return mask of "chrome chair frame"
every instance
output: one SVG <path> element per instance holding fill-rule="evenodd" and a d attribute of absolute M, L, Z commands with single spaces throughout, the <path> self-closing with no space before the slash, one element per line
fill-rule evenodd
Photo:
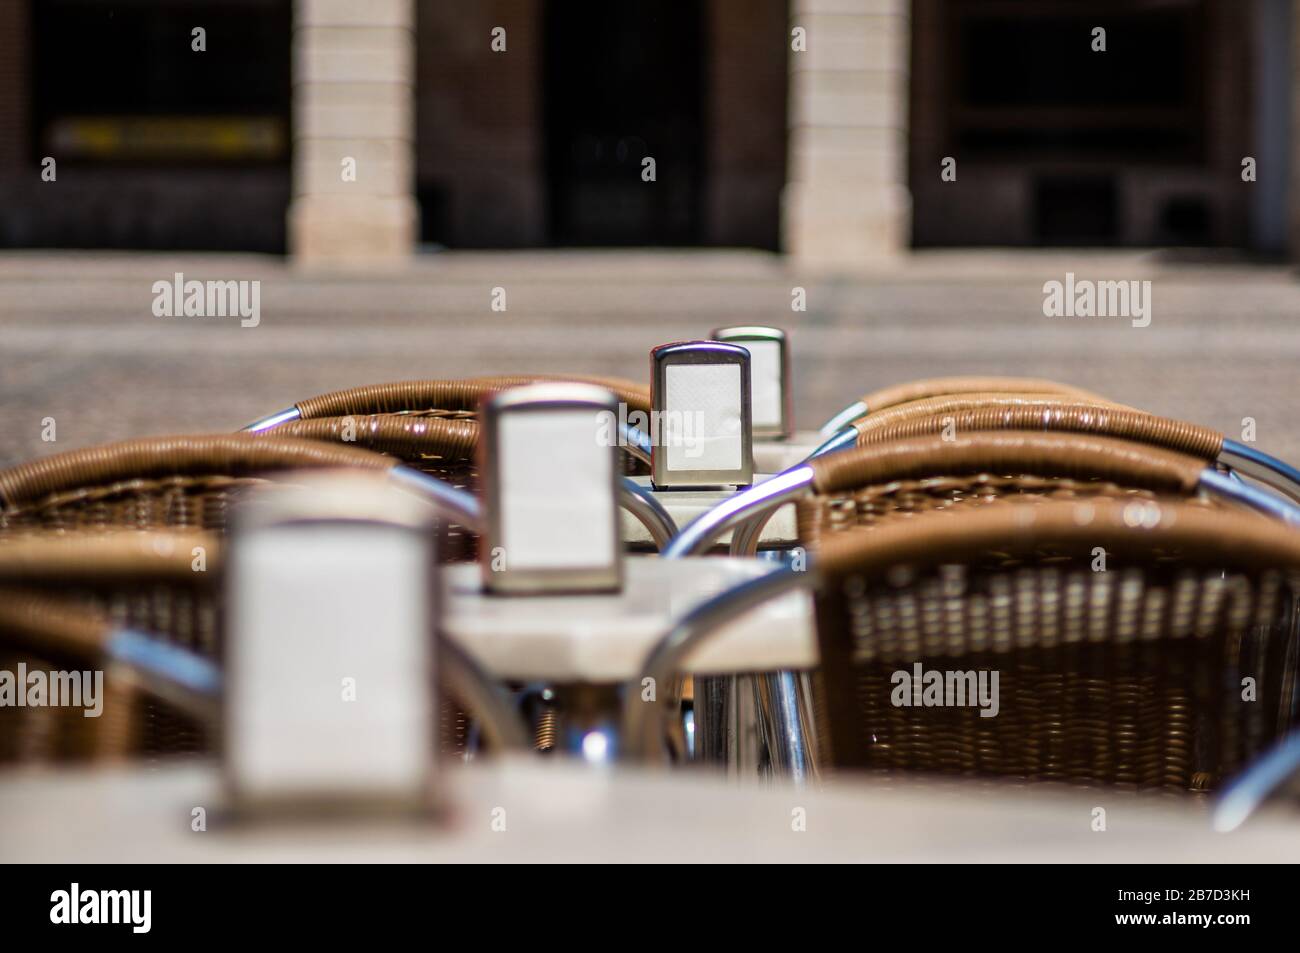
<path fill-rule="evenodd" d="M 663 740 L 666 734 L 665 706 L 678 695 L 664 690 L 678 680 L 684 659 L 706 638 L 723 625 L 778 596 L 815 584 L 815 574 L 810 566 L 801 572 L 783 567 L 717 595 L 687 612 L 650 652 L 642 666 L 642 674 L 626 687 L 622 728 L 624 748 L 631 757 L 651 763 L 663 763 Z M 798 713 L 793 685 L 782 696 L 773 699 L 770 729 L 788 740 L 773 754 L 777 765 L 785 768 L 800 784 L 815 777 L 815 759 L 808 747 L 810 734 L 805 717 Z M 706 753 L 720 740 L 712 727 L 701 737 L 700 715 L 720 698 L 713 696 L 699 700 L 697 684 L 696 720 L 697 744 Z M 656 689 L 653 702 L 642 701 L 641 687 L 649 677 Z M 716 725 L 722 722 L 720 707 L 710 720 Z"/>
<path fill-rule="evenodd" d="M 663 558 L 681 558 L 705 553 L 729 529 L 733 530 L 730 551 L 731 556 L 756 556 L 762 530 L 777 509 L 810 493 L 815 470 L 805 463 L 789 469 L 726 500 L 685 527 L 662 553 Z M 797 778 L 815 770 L 815 764 L 805 760 L 813 754 L 806 740 L 806 726 L 812 716 L 797 672 L 777 672 L 757 677 L 758 708 L 765 724 L 767 745 L 775 766 L 789 768 Z M 1300 528 L 1300 506 L 1209 466 L 1200 475 L 1200 491 L 1240 503 Z M 722 699 L 733 694 L 718 678 L 704 678 L 696 680 L 696 730 L 700 751 L 715 757 L 729 750 L 725 718 L 719 717 L 725 703 Z M 819 448 L 815 456 L 848 448 L 857 433 L 851 429 Z"/>
<path fill-rule="evenodd" d="M 1213 811 L 1212 822 L 1216 831 L 1227 833 L 1234 830 L 1247 820 L 1270 796 L 1300 774 L 1300 730 L 1284 738 L 1226 786 L 1217 800 Z"/>

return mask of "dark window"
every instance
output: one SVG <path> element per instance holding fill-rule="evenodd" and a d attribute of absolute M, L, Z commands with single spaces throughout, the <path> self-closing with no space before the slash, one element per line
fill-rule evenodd
<path fill-rule="evenodd" d="M 703 172 L 701 106 L 703 99 L 702 3 L 694 0 L 666 4 L 652 0 L 552 0 L 546 6 L 544 87 L 550 233 L 553 243 L 568 245 L 674 245 L 698 243 Z M 642 181 L 643 158 L 655 159 L 656 182 Z"/>
<path fill-rule="evenodd" d="M 55 153 L 65 160 L 187 162 L 286 162 L 289 154 L 290 44 L 291 7 L 288 0 L 233 0 L 229 2 L 177 2 L 173 0 L 126 0 L 110 4 L 93 0 L 46 0 L 33 4 L 34 146 L 39 155 Z M 204 53 L 192 49 L 192 30 L 198 26 L 206 30 Z"/>

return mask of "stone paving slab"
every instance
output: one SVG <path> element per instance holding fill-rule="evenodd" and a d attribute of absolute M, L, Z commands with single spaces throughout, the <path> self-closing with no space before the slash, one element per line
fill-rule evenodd
<path fill-rule="evenodd" d="M 519 252 L 423 254 L 407 268 L 381 274 L 311 273 L 266 256 L 15 252 L 0 255 L 0 465 L 95 443 L 147 434 L 227 430 L 302 398 L 337 388 L 386 380 L 516 372 L 610 374 L 646 379 L 649 349 L 662 342 L 706 336 L 714 326 L 744 322 L 783 325 L 792 335 L 796 408 L 799 425 L 813 426 L 867 389 L 903 380 L 950 374 L 1017 374 L 1060 378 L 1159 413 L 1191 419 L 1240 436 L 1243 417 L 1256 419 L 1260 447 L 1299 461 L 1300 284 L 1289 267 L 1251 264 L 1230 257 L 1059 251 L 921 252 L 853 274 L 799 273 L 782 257 L 754 252 Z M 1063 279 L 1068 270 L 1080 279 L 1152 281 L 1151 326 L 1137 329 L 1127 318 L 1051 318 L 1043 316 L 1043 282 Z M 155 317 L 152 285 L 180 271 L 189 279 L 260 281 L 260 324 L 242 329 L 236 317 Z M 791 312 L 791 288 L 806 289 L 807 311 Z M 57 420 L 57 442 L 41 441 L 42 419 Z M 507 311 L 491 310 L 493 288 L 505 288 Z"/>

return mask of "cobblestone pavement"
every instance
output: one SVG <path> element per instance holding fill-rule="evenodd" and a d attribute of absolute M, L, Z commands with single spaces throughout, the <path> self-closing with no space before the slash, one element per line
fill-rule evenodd
<path fill-rule="evenodd" d="M 784 325 L 792 334 L 797 418 L 810 428 L 864 391 L 886 383 L 936 375 L 987 373 L 1045 376 L 1086 386 L 1129 404 L 1214 426 L 1240 437 L 1243 417 L 1257 420 L 1259 446 L 1300 461 L 1300 391 L 1293 382 L 1300 356 L 1300 287 L 1294 270 L 1223 260 L 1173 259 L 1161 253 L 927 251 L 850 276 L 801 274 L 781 257 L 749 252 L 562 252 L 429 254 L 391 275 L 302 272 L 277 259 L 252 256 L 18 252 L 0 254 L 0 464 L 134 435 L 228 430 L 305 397 L 346 386 L 397 379 L 519 372 L 611 374 L 647 379 L 647 351 L 658 343 L 706 336 L 714 326 L 744 322 Z M 1043 282 L 1064 279 L 1068 271 L 1079 279 L 1152 281 L 1153 317 L 1149 328 L 1134 328 L 1126 318 L 1050 318 L 1043 316 Z M 179 272 L 196 279 L 261 281 L 261 323 L 242 329 L 237 318 L 155 317 L 152 284 Z M 807 312 L 791 312 L 791 288 L 806 288 Z M 495 313 L 490 306 L 494 287 L 505 288 L 507 311 Z M 57 421 L 57 442 L 42 442 L 42 419 Z"/>

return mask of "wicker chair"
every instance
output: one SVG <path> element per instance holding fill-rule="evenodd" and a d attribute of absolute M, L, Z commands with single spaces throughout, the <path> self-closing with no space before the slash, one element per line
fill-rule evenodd
<path fill-rule="evenodd" d="M 249 425 L 245 432 L 348 443 L 395 457 L 451 486 L 473 493 L 477 490 L 478 402 L 502 389 L 545 380 L 586 381 L 610 388 L 631 411 L 650 412 L 648 391 L 628 382 L 601 378 L 522 377 L 518 378 L 488 378 L 460 381 L 416 381 L 358 387 L 301 401 L 292 408 Z M 678 531 L 673 519 L 651 494 L 625 479 L 620 501 L 645 526 L 656 548 L 663 548 Z M 443 557 L 450 562 L 476 558 L 476 537 L 462 526 L 450 525 Z M 625 475 L 648 474 L 648 452 L 630 439 L 622 455 Z"/>
<path fill-rule="evenodd" d="M 570 375 L 532 375 L 487 377 L 456 380 L 420 380 L 368 385 L 337 391 L 300 401 L 289 408 L 248 425 L 245 430 L 260 431 L 278 428 L 290 421 L 304 421 L 325 418 L 353 418 L 392 414 L 450 420 L 477 422 L 478 407 L 485 398 L 502 389 L 539 382 L 556 381 L 590 383 L 609 389 L 627 406 L 629 413 L 638 411 L 648 415 L 651 408 L 649 389 L 624 379 Z M 649 474 L 648 461 L 637 446 L 624 455 L 625 472 L 630 475 Z M 475 476 L 472 457 L 462 461 L 458 476 L 443 476 L 459 485 L 474 487 Z"/>
<path fill-rule="evenodd" d="M 861 418 L 896 406 L 921 400 L 946 396 L 952 397 L 977 393 L 1019 395 L 1053 395 L 1086 403 L 1110 404 L 1109 400 L 1086 390 L 1047 379 L 1035 378 L 983 376 L 959 376 L 906 382 L 881 388 L 865 395 L 831 418 L 819 431 L 824 438 L 831 437 Z"/>
<path fill-rule="evenodd" d="M 1148 413 L 1098 398 L 1035 392 L 966 391 L 959 393 L 943 393 L 890 404 L 852 421 L 817 449 L 820 455 L 854 445 L 859 446 L 928 434 L 999 430 L 1034 430 L 1114 436 L 1195 455 L 1209 462 L 1253 477 L 1300 502 L 1300 471 L 1273 456 L 1233 440 L 1210 428 Z"/>
<path fill-rule="evenodd" d="M 156 544 L 166 546 L 170 531 L 204 531 L 219 539 L 227 529 L 229 511 L 243 493 L 302 470 L 348 468 L 385 472 L 458 505 L 462 515 L 477 509 L 473 500 L 400 466 L 397 459 L 352 446 L 272 435 L 237 434 L 146 438 L 67 452 L 0 470 L 0 557 L 23 559 L 23 545 L 55 542 L 62 537 L 76 540 L 78 549 L 94 553 L 89 536 L 121 537 L 122 530 L 151 531 Z M 219 659 L 219 618 L 213 593 L 197 598 L 190 566 L 190 547 L 180 547 L 177 568 L 192 588 L 160 588 L 152 582 L 146 592 L 121 587 L 89 600 L 79 591 L 80 611 L 105 614 L 100 620 L 119 626 L 138 627 L 204 658 Z M 205 746 L 204 738 L 194 732 L 188 740 L 171 735 L 145 745 L 147 750 L 183 751 Z M 68 548 L 59 551 L 67 565 L 49 570 L 56 584 L 84 558 Z M 462 743 L 466 715 L 457 707 L 443 733 Z M 96 572 L 120 583 L 123 578 L 100 564 Z M 139 564 L 119 553 L 117 557 L 126 569 Z"/>
<path fill-rule="evenodd" d="M 1092 435 L 1084 432 L 984 431 L 958 429 L 951 440 L 942 432 L 889 440 L 871 440 L 859 447 L 820 456 L 737 495 L 684 529 L 664 553 L 670 558 L 705 553 L 721 533 L 735 526 L 731 553 L 752 556 L 764 524 L 781 504 L 797 502 L 800 542 L 811 543 L 825 529 L 933 508 L 976 505 L 1007 494 L 1088 495 L 1139 491 L 1232 500 L 1291 522 L 1300 522 L 1300 509 L 1280 498 L 1224 476 L 1201 456 L 1168 449 L 1144 441 Z M 1163 419 L 1139 415 L 1148 432 L 1162 424 Z"/>
<path fill-rule="evenodd" d="M 41 707 L 0 709 L 0 764 L 78 759 L 149 758 L 210 752 L 215 745 L 222 637 L 222 538 L 213 533 L 187 531 L 115 532 L 104 530 L 23 536 L 0 545 L 0 669 L 15 671 L 20 661 L 30 670 L 105 671 L 105 698 L 102 716 L 86 719 L 79 709 Z M 444 689 L 439 708 L 441 751 L 446 756 L 461 756 L 467 749 L 471 711 L 493 750 L 523 746 L 523 725 L 492 683 L 461 651 L 440 642 L 438 668 Z"/>
<path fill-rule="evenodd" d="M 195 551 L 206 553 L 217 545 L 215 535 L 198 532 L 65 532 L 8 539 L 0 548 L 0 670 L 16 672 L 20 663 L 30 671 L 103 671 L 102 715 L 86 719 L 81 709 L 64 707 L 9 707 L 0 709 L 0 764 L 152 757 L 206 751 L 213 741 L 201 697 L 188 706 L 164 690 L 168 702 L 154 693 L 126 665 L 114 664 L 107 648 L 115 632 L 148 630 L 160 632 L 159 640 L 197 658 L 215 659 L 219 653 L 219 623 L 212 575 L 192 570 Z"/>
<path fill-rule="evenodd" d="M 904 774 L 917 772 L 1181 791 L 1207 791 L 1249 761 L 1296 722 L 1300 575 L 1300 534 L 1258 515 L 1176 499 L 1111 498 L 1061 499 L 1030 494 L 968 510 L 938 509 L 823 538 L 810 572 L 781 570 L 720 597 L 687 616 L 646 661 L 644 676 L 666 680 L 711 631 L 775 594 L 814 585 L 820 651 L 815 722 L 822 765 Z M 987 718 L 973 705 L 908 706 L 896 700 L 897 673 L 919 664 L 925 672 L 999 672 L 999 712 Z M 631 701 L 624 712 L 628 748 L 658 761 L 662 735 L 656 707 Z M 1243 701 L 1243 678 L 1255 679 L 1255 701 Z"/>
<path fill-rule="evenodd" d="M 825 455 L 735 497 L 684 530 L 664 553 L 668 559 L 703 553 L 723 530 L 736 525 L 732 553 L 753 554 L 762 525 L 782 503 L 795 502 L 799 543 L 815 554 L 825 538 L 849 530 L 871 529 L 917 518 L 932 510 L 958 513 L 978 510 L 1001 500 L 1137 500 L 1180 499 L 1199 507 L 1255 508 L 1296 521 L 1300 516 L 1282 500 L 1226 478 L 1196 457 L 1126 440 L 1073 433 L 1006 432 L 968 433 L 947 440 L 942 434 L 883 442 Z M 798 721 L 787 719 L 781 713 L 807 708 L 807 695 L 792 672 L 763 675 L 757 685 L 768 750 L 777 765 L 797 774 L 815 766 L 806 763 L 813 755 Z M 696 694 L 705 704 L 696 714 L 698 748 L 711 758 L 724 744 L 708 714 L 718 703 L 709 696 L 724 691 L 723 683 L 696 680 Z"/>
<path fill-rule="evenodd" d="M 266 483 L 273 474 L 314 468 L 357 468 L 378 471 L 392 470 L 397 460 L 353 447 L 290 438 L 261 438 L 248 435 L 200 435 L 144 438 L 61 453 L 0 470 L 0 541 L 10 536 L 53 531 L 75 530 L 185 528 L 225 532 L 230 503 L 250 487 Z"/>

